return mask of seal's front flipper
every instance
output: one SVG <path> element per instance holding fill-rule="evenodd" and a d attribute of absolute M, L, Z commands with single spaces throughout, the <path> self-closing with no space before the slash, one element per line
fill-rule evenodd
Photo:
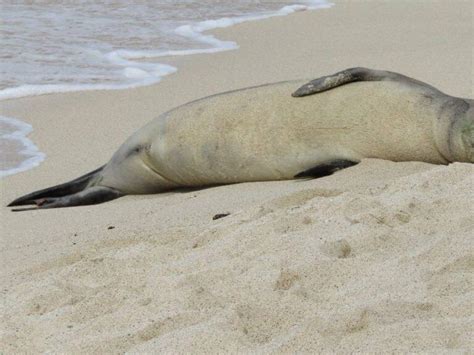
<path fill-rule="evenodd" d="M 349 160 L 337 159 L 339 160 L 334 160 L 323 163 L 304 171 L 299 173 L 294 176 L 296 178 L 317 178 L 325 176 L 330 175 L 339 170 L 353 166 L 359 163 Z"/>
<path fill-rule="evenodd" d="M 432 89 L 438 91 L 438 90 L 422 82 L 394 72 L 369 69 L 367 68 L 357 67 L 353 68 L 347 69 L 331 75 L 321 77 L 311 81 L 297 89 L 292 95 L 294 97 L 302 97 L 319 93 L 347 84 L 355 82 L 368 81 L 385 81 L 389 80 L 391 81 L 408 82 L 421 85 Z"/>
<path fill-rule="evenodd" d="M 73 194 L 57 197 L 43 197 L 18 204 L 11 203 L 9 206 L 29 205 L 35 205 L 34 207 L 30 207 L 17 209 L 12 209 L 14 212 L 30 210 L 56 208 L 98 204 L 115 199 L 124 195 L 124 194 L 112 188 L 101 186 L 94 186 Z"/>

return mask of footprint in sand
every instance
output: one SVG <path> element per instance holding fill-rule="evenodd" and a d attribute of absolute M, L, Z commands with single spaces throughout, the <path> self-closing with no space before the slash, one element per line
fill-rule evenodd
<path fill-rule="evenodd" d="M 300 277 L 297 273 L 289 270 L 281 270 L 280 274 L 274 285 L 274 290 L 282 290 L 284 291 L 289 290 Z"/>
<path fill-rule="evenodd" d="M 310 200 L 314 198 L 319 197 L 328 198 L 337 196 L 343 193 L 341 191 L 333 189 L 328 189 L 316 188 L 312 189 L 299 191 L 289 195 L 274 199 L 270 203 L 271 207 L 276 209 L 279 208 L 286 208 L 294 206 L 301 206 Z"/>
<path fill-rule="evenodd" d="M 321 248 L 321 252 L 330 257 L 335 258 L 346 258 L 350 256 L 352 251 L 350 244 L 344 239 L 339 239 L 341 240 L 327 242 L 322 245 Z"/>

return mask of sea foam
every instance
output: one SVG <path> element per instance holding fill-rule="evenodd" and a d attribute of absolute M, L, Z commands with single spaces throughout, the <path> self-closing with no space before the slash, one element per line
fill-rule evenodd
<path fill-rule="evenodd" d="M 3 160 L 6 156 L 19 155 L 19 159 L 12 159 L 12 161 L 8 161 L 2 160 L 0 168 L 0 177 L 11 175 L 20 172 L 28 170 L 40 164 L 45 158 L 45 154 L 39 151 L 39 150 L 33 142 L 26 137 L 32 130 L 32 126 L 26 123 L 16 119 L 3 116 L 0 116 L 0 143 L 1 141 Z M 15 148 L 14 152 L 8 151 Z"/>
<path fill-rule="evenodd" d="M 197 54 L 212 53 L 237 49 L 237 42 L 220 40 L 213 35 L 205 32 L 217 28 L 223 28 L 250 21 L 254 21 L 279 16 L 284 16 L 299 11 L 330 8 L 333 4 L 325 0 L 313 0 L 304 2 L 304 4 L 290 5 L 285 6 L 275 12 L 255 15 L 246 15 L 234 17 L 226 17 L 214 20 L 207 20 L 179 26 L 173 30 L 176 35 L 210 46 L 206 48 L 167 50 L 145 50 L 121 49 L 105 52 L 90 49 L 90 52 L 108 62 L 113 66 L 120 68 L 122 79 L 120 83 L 74 84 L 26 84 L 0 90 L 0 100 L 61 92 L 69 92 L 89 90 L 109 90 L 133 88 L 157 83 L 164 77 L 177 71 L 176 67 L 160 63 L 140 62 L 139 59 L 154 58 L 169 56 L 177 56 Z"/>

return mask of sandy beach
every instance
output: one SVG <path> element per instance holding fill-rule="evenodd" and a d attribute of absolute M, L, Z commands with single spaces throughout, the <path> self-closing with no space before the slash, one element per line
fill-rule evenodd
<path fill-rule="evenodd" d="M 13 199 L 28 192 L 70 180 L 103 165 L 130 134 L 161 113 L 186 102 L 215 93 L 260 84 L 300 78 L 313 79 L 348 67 L 361 66 L 399 72 L 430 84 L 451 95 L 474 98 L 473 35 L 473 1 L 336 1 L 333 8 L 292 14 L 213 31 L 219 38 L 238 42 L 239 50 L 163 59 L 179 69 L 157 85 L 127 90 L 75 92 L 0 101 L 0 114 L 24 120 L 35 127 L 30 137 L 47 157 L 38 168 L 1 179 L 1 353 L 6 353 L 256 353 L 440 352 L 473 351 L 473 295 L 474 165 L 457 162 L 448 166 L 367 159 L 356 166 L 317 180 L 248 183 L 147 196 L 128 196 L 96 206 L 13 213 L 5 206 Z M 214 221 L 211 217 L 221 212 L 231 215 Z"/>

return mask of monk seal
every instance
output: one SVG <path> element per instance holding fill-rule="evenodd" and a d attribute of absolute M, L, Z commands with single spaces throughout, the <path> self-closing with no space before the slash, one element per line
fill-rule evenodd
<path fill-rule="evenodd" d="M 397 73 L 361 68 L 353 68 L 310 81 L 288 81 L 237 90 L 211 96 L 185 104 L 163 114 L 133 134 L 118 150 L 107 164 L 70 182 L 28 194 L 13 201 L 9 206 L 33 205 L 40 209 L 95 204 L 111 200 L 127 194 L 143 194 L 156 193 L 181 187 L 192 187 L 243 182 L 287 179 L 322 176 L 358 163 L 363 158 L 377 158 L 395 161 L 421 161 L 438 164 L 454 162 L 474 162 L 474 100 L 450 96 L 427 84 Z"/>

